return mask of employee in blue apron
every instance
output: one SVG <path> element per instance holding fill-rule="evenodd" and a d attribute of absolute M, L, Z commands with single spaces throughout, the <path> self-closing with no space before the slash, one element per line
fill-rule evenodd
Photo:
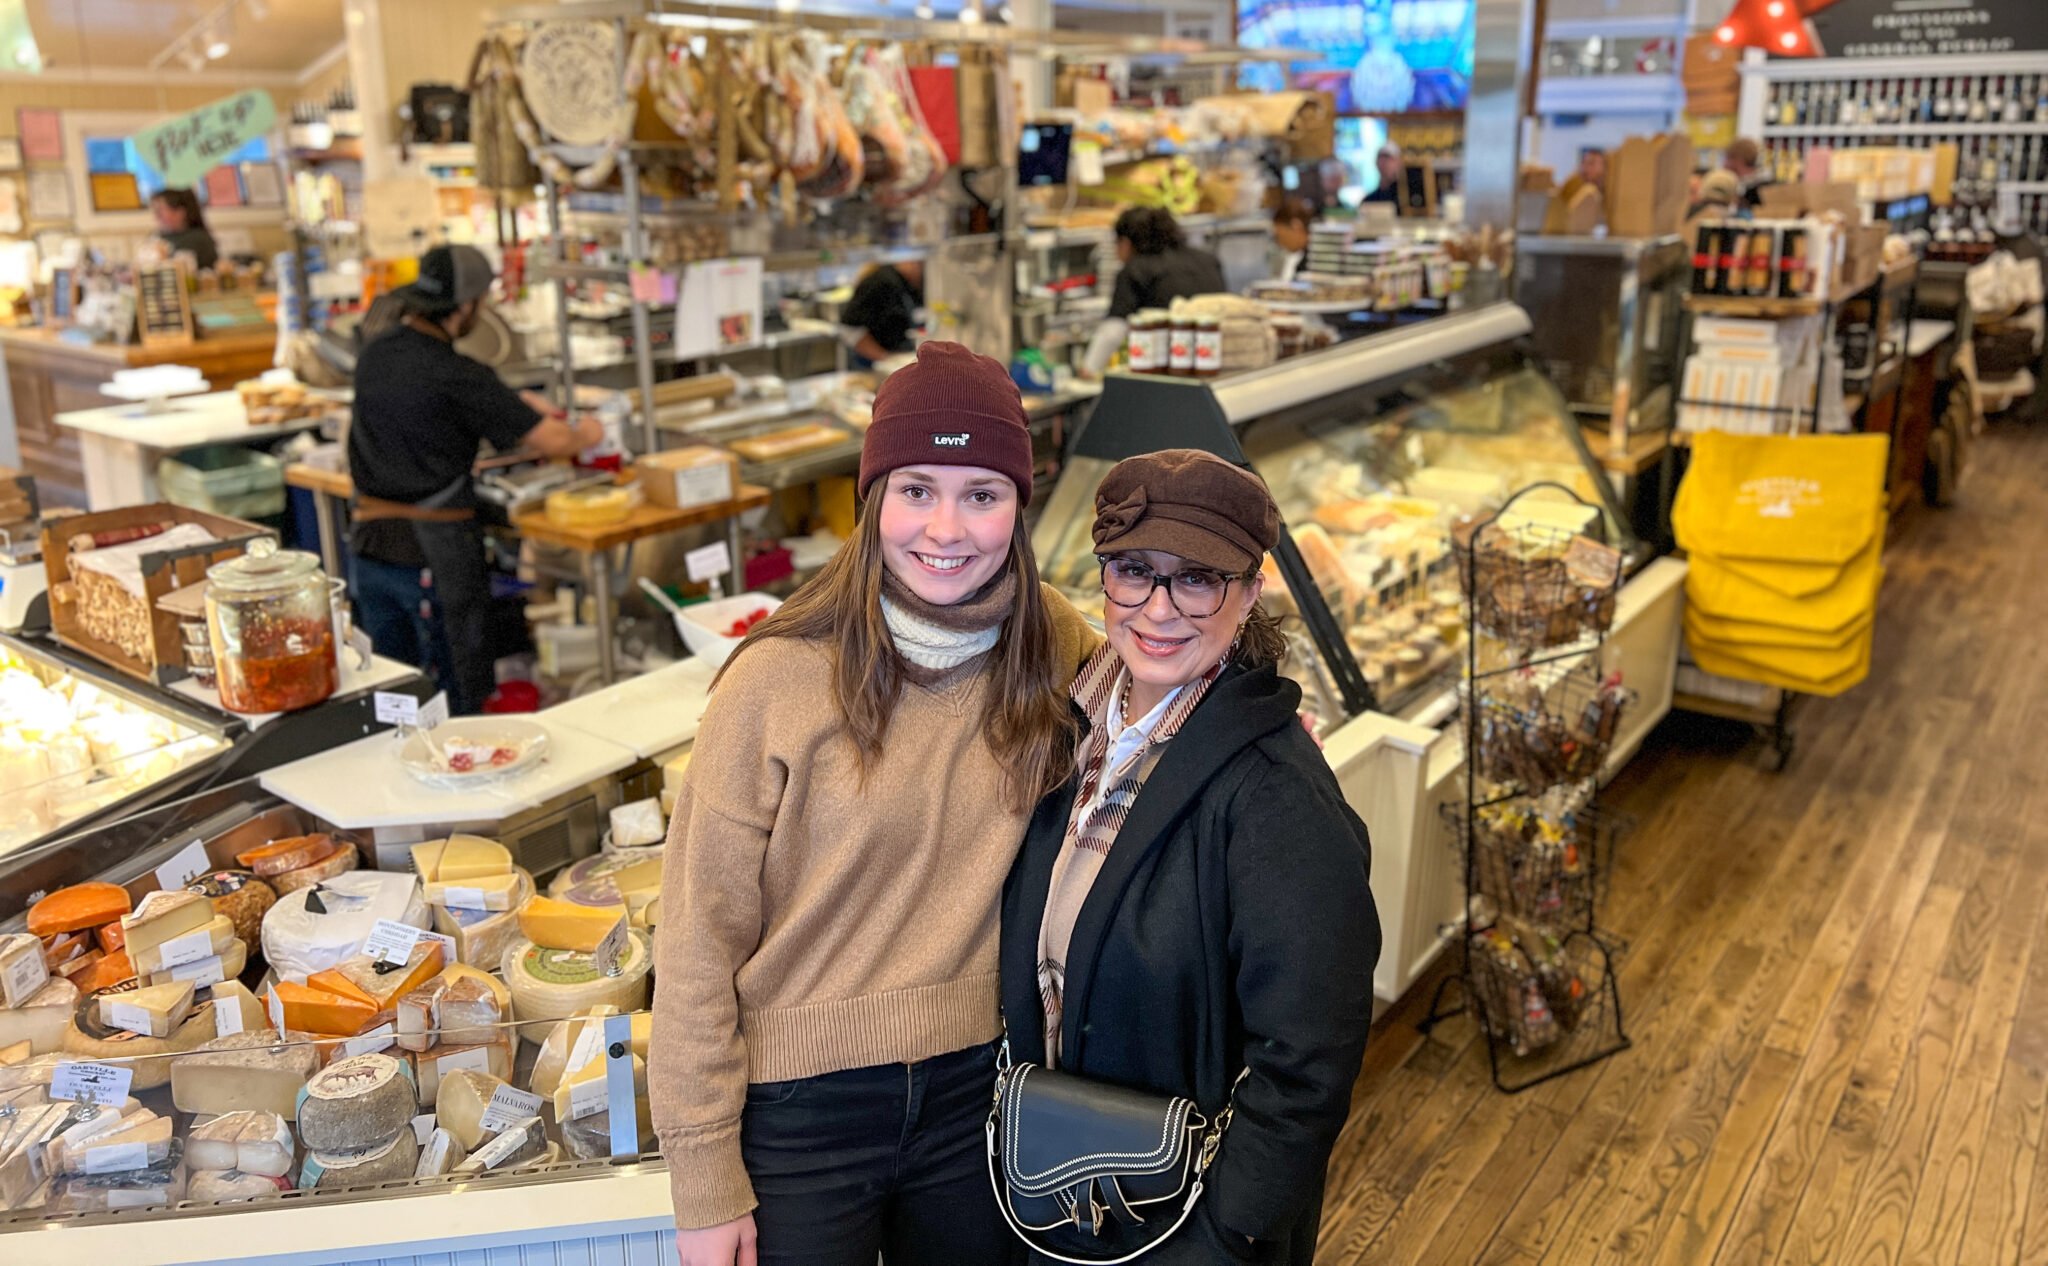
<path fill-rule="evenodd" d="M 600 442 L 603 428 L 593 418 L 572 424 L 540 395 L 512 391 L 487 366 L 456 351 L 454 344 L 474 328 L 495 276 L 487 258 L 472 246 L 436 246 L 421 258 L 416 282 L 396 292 L 405 309 L 400 322 L 365 348 L 358 360 L 348 454 L 355 489 L 351 582 L 358 620 L 382 655 L 436 669 L 455 714 L 478 713 L 496 685 L 489 623 L 490 583 L 472 473 L 482 443 L 499 452 L 526 451 L 550 458 L 569 457 Z"/>

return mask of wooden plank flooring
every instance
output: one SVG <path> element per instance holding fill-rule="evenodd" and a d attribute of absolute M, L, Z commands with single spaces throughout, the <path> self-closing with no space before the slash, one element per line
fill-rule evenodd
<path fill-rule="evenodd" d="M 1639 821 L 1617 856 L 1602 923 L 1628 947 L 1616 964 L 1633 1050 L 1517 1097 L 1496 1093 L 1474 1027 L 1462 1017 L 1418 1033 L 1436 978 L 1428 977 L 1380 1022 L 1331 1168 L 1318 1263 L 1328 1266 L 2048 1266 L 2048 761 L 2040 756 L 2048 715 L 2048 594 L 2039 558 L 2048 553 L 2048 423 L 2004 423 L 1977 445 L 1959 507 L 1911 512 L 1890 546 L 1871 679 L 1839 700 L 1805 700 L 1794 716 L 1800 750 L 1784 774 L 1763 773 L 1745 728 L 1680 716 L 1667 721 L 1608 792 L 1607 804 Z"/>

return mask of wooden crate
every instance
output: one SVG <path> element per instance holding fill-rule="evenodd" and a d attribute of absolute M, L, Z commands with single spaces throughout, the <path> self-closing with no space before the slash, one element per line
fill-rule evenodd
<path fill-rule="evenodd" d="M 53 629 L 60 642 L 152 685 L 163 686 L 186 676 L 178 617 L 160 608 L 159 600 L 174 590 L 204 581 L 209 566 L 240 556 L 253 539 L 276 536 L 271 530 L 248 522 L 167 503 L 161 503 L 67 517 L 47 524 L 41 534 Z M 86 632 L 81 624 L 73 581 L 71 541 L 79 536 L 158 523 L 193 524 L 209 530 L 217 539 L 213 544 L 143 555 L 144 601 L 150 615 L 150 657 L 147 663 Z"/>

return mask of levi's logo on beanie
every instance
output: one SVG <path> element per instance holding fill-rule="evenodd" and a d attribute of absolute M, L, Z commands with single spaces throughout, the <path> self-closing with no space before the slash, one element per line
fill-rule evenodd
<path fill-rule="evenodd" d="M 964 432 L 956 433 L 937 433 L 933 435 L 932 442 L 935 447 L 946 448 L 967 448 L 970 441 L 970 433 Z"/>

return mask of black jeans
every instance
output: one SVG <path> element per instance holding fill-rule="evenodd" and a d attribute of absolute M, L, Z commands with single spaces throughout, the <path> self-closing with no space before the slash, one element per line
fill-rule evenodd
<path fill-rule="evenodd" d="M 878 1253 L 888 1266 L 1004 1266 L 1022 1255 L 995 1206 L 987 1177 L 984 1127 L 993 1093 L 995 1045 L 990 1043 L 911 1065 L 885 1065 L 750 1087 L 742 1122 L 742 1153 L 759 1204 L 755 1212 L 761 1266 L 875 1266 Z"/>

